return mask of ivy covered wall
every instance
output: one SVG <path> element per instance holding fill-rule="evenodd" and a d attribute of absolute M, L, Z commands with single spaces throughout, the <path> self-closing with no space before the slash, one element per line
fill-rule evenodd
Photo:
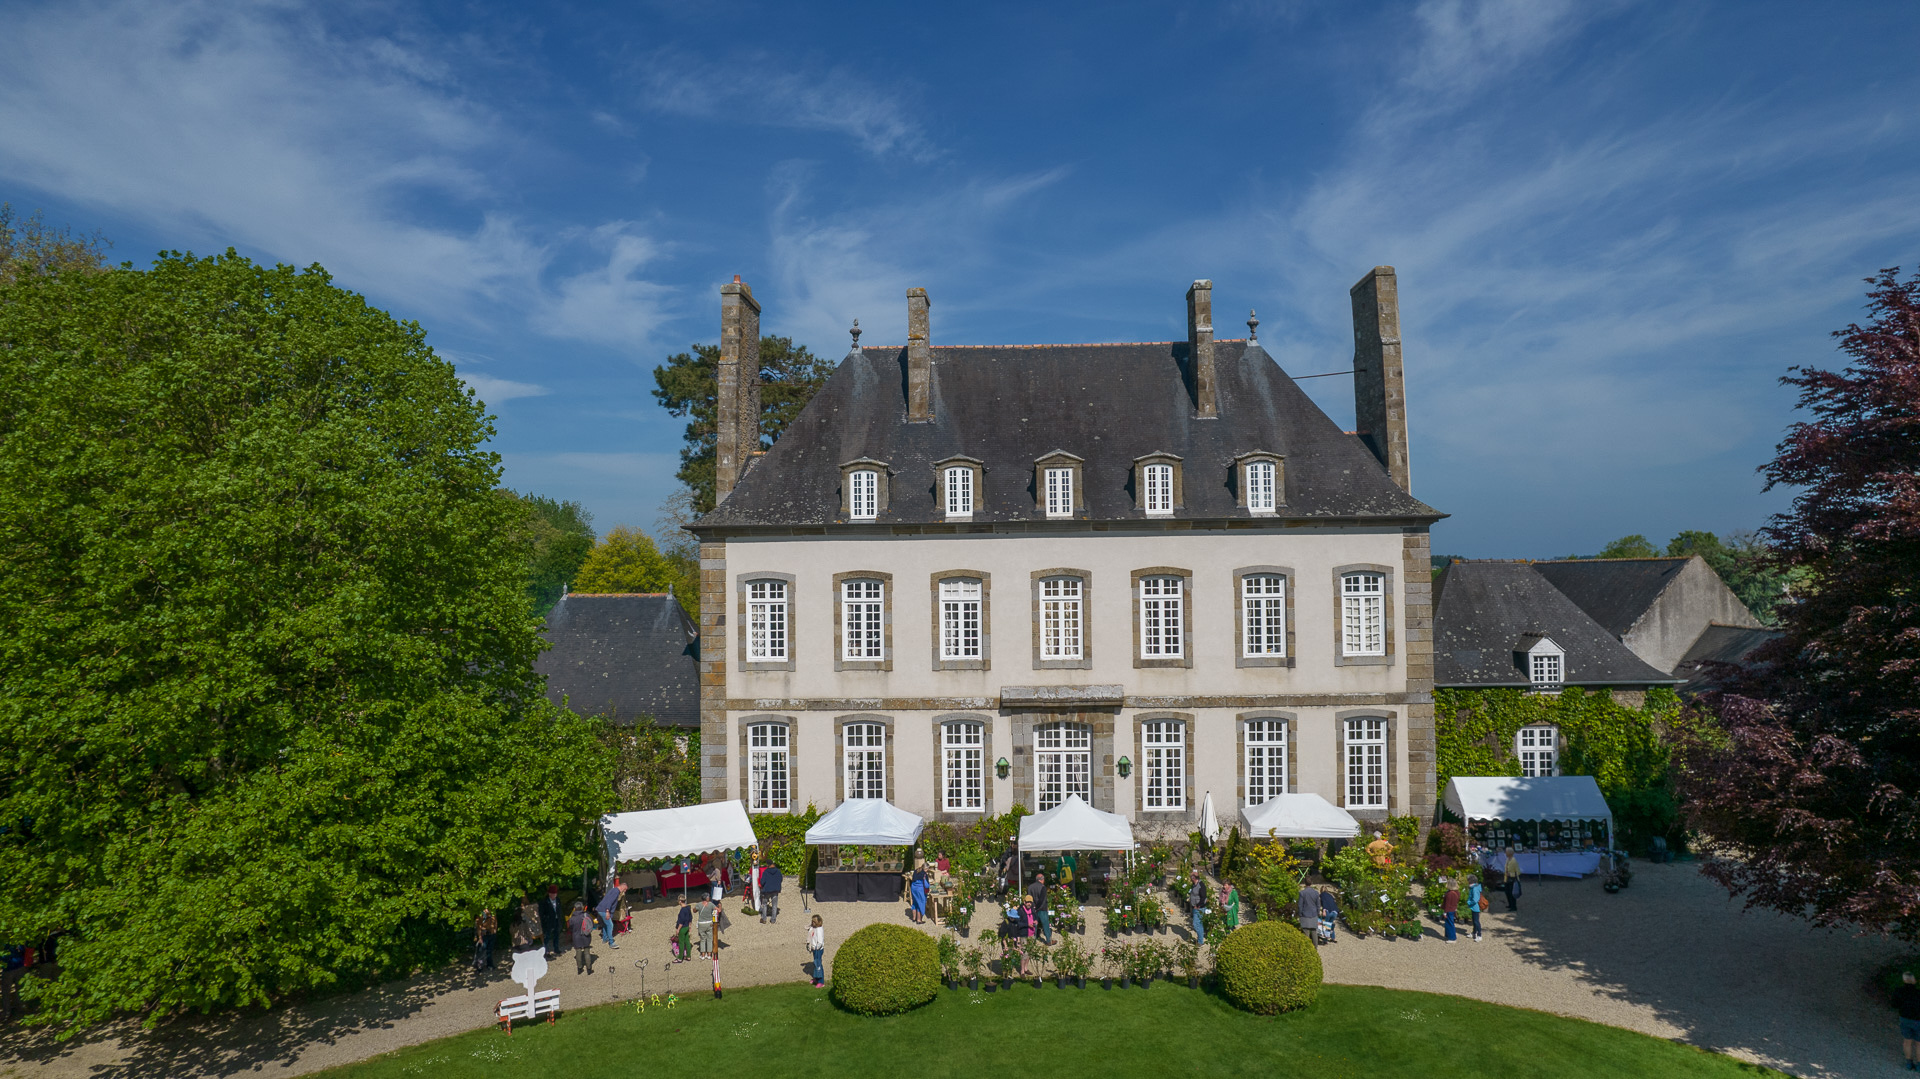
<path fill-rule="evenodd" d="M 1615 701 L 1610 692 L 1569 688 L 1558 694 L 1536 694 L 1518 688 L 1440 689 L 1435 691 L 1436 777 L 1441 791 L 1452 776 L 1517 776 L 1522 773 L 1515 751 L 1515 736 L 1522 727 L 1550 723 L 1559 729 L 1562 741 L 1559 769 L 1562 775 L 1593 775 L 1612 809 L 1622 842 L 1631 850 L 1644 850 L 1654 835 L 1665 836 L 1676 848 L 1682 839 L 1669 784 L 1670 752 L 1666 735 L 1681 718 L 1680 704 L 1672 689 L 1661 687 L 1647 690 L 1643 706 L 1635 707 Z"/>

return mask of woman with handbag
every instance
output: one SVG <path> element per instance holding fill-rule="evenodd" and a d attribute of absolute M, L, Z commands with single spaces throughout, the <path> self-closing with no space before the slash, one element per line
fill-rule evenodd
<path fill-rule="evenodd" d="M 1468 907 L 1471 918 L 1472 930 L 1471 940 L 1478 942 L 1482 939 L 1481 913 L 1486 910 L 1489 904 L 1483 890 L 1483 886 L 1479 880 L 1473 880 L 1468 886 Z"/>

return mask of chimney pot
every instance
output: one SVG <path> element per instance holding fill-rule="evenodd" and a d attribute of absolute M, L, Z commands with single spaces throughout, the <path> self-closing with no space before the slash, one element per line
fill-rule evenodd
<path fill-rule="evenodd" d="M 1357 431 L 1397 485 L 1410 493 L 1410 468 L 1396 276 L 1392 266 L 1377 266 L 1350 289 L 1355 345 L 1353 368 Z"/>
<path fill-rule="evenodd" d="M 931 399 L 930 302 L 925 288 L 912 288 L 907 291 L 908 309 L 908 361 L 907 374 L 908 422 L 930 422 L 933 418 Z"/>
<path fill-rule="evenodd" d="M 1211 280 L 1195 280 L 1187 293 L 1189 339 L 1189 349 L 1186 379 L 1194 400 L 1195 413 L 1198 418 L 1217 418 L 1218 414 L 1213 332 L 1211 313 Z"/>

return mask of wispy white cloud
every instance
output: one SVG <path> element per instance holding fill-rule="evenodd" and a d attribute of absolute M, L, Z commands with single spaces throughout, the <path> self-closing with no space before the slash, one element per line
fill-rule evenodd
<path fill-rule="evenodd" d="M 875 157 L 901 156 L 921 162 L 938 155 L 920 123 L 912 117 L 905 94 L 842 68 L 795 69 L 790 58 L 754 53 L 729 57 L 725 63 L 662 50 L 645 59 L 638 68 L 641 103 L 663 113 L 734 123 L 835 132 L 850 138 Z"/>
<path fill-rule="evenodd" d="M 673 313 L 674 289 L 640 278 L 639 273 L 661 256 L 661 245 L 629 222 L 612 222 L 594 229 L 588 236 L 593 249 L 605 252 L 605 262 L 590 269 L 561 278 L 552 289 L 544 293 L 534 313 L 533 326 L 552 336 L 589 341 L 629 351 L 647 347 L 655 330 Z"/>
<path fill-rule="evenodd" d="M 507 401 L 519 398 L 544 396 L 550 394 L 551 390 L 543 386 L 497 378 L 477 373 L 462 373 L 461 378 L 484 404 L 495 407 Z"/>

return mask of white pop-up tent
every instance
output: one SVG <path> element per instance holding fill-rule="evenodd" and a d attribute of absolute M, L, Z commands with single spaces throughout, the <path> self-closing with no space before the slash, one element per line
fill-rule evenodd
<path fill-rule="evenodd" d="M 858 845 L 900 847 L 912 846 L 925 826 L 923 818 L 880 799 L 852 799 L 843 802 L 807 830 L 804 841 L 809 845 Z"/>
<path fill-rule="evenodd" d="M 1123 816 L 1098 810 L 1076 795 L 1071 795 L 1059 807 L 1020 818 L 1019 845 L 1021 850 L 1067 850 L 1130 851 L 1135 847 L 1131 826 Z"/>
<path fill-rule="evenodd" d="M 1555 776 L 1551 777 L 1453 777 L 1443 795 L 1446 808 L 1470 824 L 1476 821 L 1606 821 L 1606 849 L 1613 848 L 1615 828 L 1612 813 L 1592 776 Z M 1535 872 L 1555 874 L 1548 861 L 1565 860 L 1562 856 L 1534 855 Z M 1598 855 L 1583 856 L 1597 867 Z M 1589 872 L 1593 870 L 1584 865 L 1579 868 Z M 1556 875 L 1579 875 L 1571 872 Z"/>
<path fill-rule="evenodd" d="M 618 813 L 603 817 L 600 825 L 606 843 L 610 869 L 627 862 L 691 856 L 753 847 L 758 843 L 743 805 L 738 799 L 676 808 Z"/>
<path fill-rule="evenodd" d="M 1319 795 L 1307 793 L 1276 794 L 1260 804 L 1243 807 L 1242 814 L 1250 838 L 1268 837 L 1330 839 L 1351 839 L 1359 833 L 1359 823 L 1345 810 L 1331 804 Z"/>

